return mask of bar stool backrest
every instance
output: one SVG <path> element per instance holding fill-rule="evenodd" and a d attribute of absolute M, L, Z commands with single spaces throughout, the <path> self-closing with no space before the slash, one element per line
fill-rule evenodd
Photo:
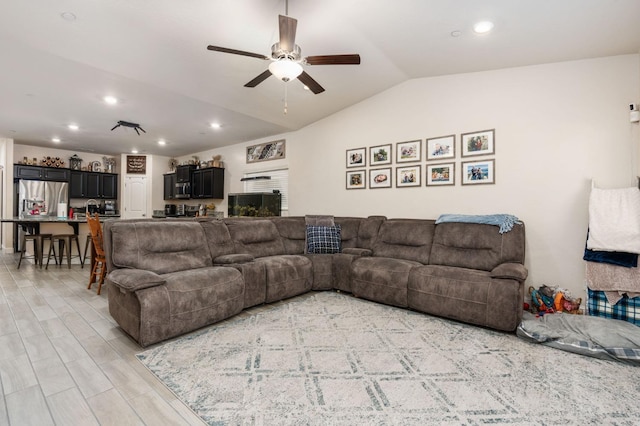
<path fill-rule="evenodd" d="M 103 246 L 103 237 L 101 225 L 99 221 L 99 217 L 96 212 L 93 217 L 87 215 L 87 221 L 91 234 L 93 243 L 95 248 L 96 256 L 99 257 L 104 258 L 105 254 Z"/>

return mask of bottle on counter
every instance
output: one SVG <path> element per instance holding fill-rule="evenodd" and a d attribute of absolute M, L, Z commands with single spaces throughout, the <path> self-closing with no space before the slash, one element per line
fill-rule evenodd
<path fill-rule="evenodd" d="M 73 218 L 74 212 L 72 207 L 69 208 L 69 212 L 68 216 L 69 218 Z"/>

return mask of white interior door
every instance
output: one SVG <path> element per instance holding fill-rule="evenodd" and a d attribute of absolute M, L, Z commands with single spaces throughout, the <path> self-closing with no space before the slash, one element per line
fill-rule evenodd
<path fill-rule="evenodd" d="M 125 177 L 124 200 L 124 205 L 121 211 L 123 212 L 122 217 L 127 219 L 134 218 L 142 218 L 147 217 L 147 192 L 146 177 Z"/>

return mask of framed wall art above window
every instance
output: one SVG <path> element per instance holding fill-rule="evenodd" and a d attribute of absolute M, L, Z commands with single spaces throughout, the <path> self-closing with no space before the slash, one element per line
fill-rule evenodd
<path fill-rule="evenodd" d="M 271 160 L 284 159 L 286 155 L 286 140 L 277 140 L 279 141 L 268 142 L 260 144 L 248 146 L 246 149 L 246 163 L 251 163 Z"/>

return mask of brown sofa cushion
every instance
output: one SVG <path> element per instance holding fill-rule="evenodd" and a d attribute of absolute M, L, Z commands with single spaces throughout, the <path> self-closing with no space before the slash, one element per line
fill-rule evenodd
<path fill-rule="evenodd" d="M 515 225 L 511 231 L 502 234 L 498 233 L 498 227 L 492 225 L 463 223 L 443 223 L 436 225 L 433 246 L 431 251 L 430 264 L 437 265 L 452 266 L 485 271 L 490 271 L 500 264 L 509 262 L 516 263 L 524 263 L 524 225 Z"/>
<path fill-rule="evenodd" d="M 111 225 L 112 246 L 117 249 L 112 252 L 112 263 L 118 268 L 129 268 L 146 270 L 161 274 L 213 266 L 206 237 L 202 227 L 196 222 L 181 222 L 173 221 L 165 223 L 160 223 L 153 221 L 141 222 L 118 222 Z"/>
<path fill-rule="evenodd" d="M 276 227 L 272 221 L 259 219 L 260 220 L 232 220 L 226 222 L 229 232 L 234 243 L 236 252 L 250 254 L 257 258 L 261 257 L 285 254 L 285 250 L 284 245 Z"/>
<path fill-rule="evenodd" d="M 373 246 L 374 256 L 400 259 L 418 262 L 425 264 L 429 263 L 431 247 L 435 225 L 433 220 L 401 219 L 391 219 L 383 222 L 380 227 L 379 235 Z"/>
<path fill-rule="evenodd" d="M 166 280 L 157 274 L 147 270 L 131 269 L 118 269 L 109 273 L 109 280 L 120 289 L 131 292 L 164 284 Z"/>

